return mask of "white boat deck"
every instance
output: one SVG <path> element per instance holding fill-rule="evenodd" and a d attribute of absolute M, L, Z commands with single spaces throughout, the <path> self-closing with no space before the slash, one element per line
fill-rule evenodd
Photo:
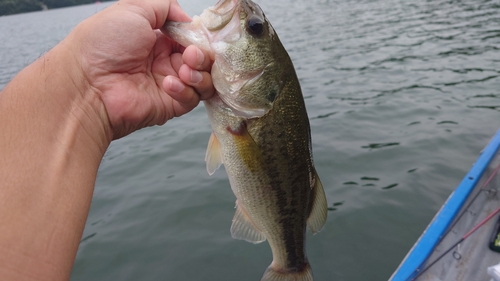
<path fill-rule="evenodd" d="M 500 186 L 500 165 L 500 158 L 498 152 L 491 162 L 473 191 L 468 200 L 451 226 L 424 265 L 420 268 L 421 272 L 419 276 L 413 280 L 424 281 L 488 281 L 492 279 L 487 272 L 488 267 L 500 263 L 500 253 L 490 250 L 488 245 L 496 224 L 499 217 L 498 213 L 463 241 L 453 248 L 453 246 L 460 241 L 462 237 L 492 213 L 500 207 L 500 196 L 498 189 Z M 451 248 L 449 252 L 439 259 L 445 252 Z M 434 261 L 437 261 L 430 266 Z"/>

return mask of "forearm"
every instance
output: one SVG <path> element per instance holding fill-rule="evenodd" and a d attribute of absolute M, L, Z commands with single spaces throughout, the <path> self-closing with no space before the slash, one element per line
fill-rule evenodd
<path fill-rule="evenodd" d="M 12 80 L 0 94 L 0 280 L 64 280 L 68 279 L 87 216 L 93 191 L 97 170 L 103 155 L 112 137 L 105 118 L 106 112 L 97 95 L 92 93 L 85 83 L 85 78 L 80 74 L 72 54 L 71 38 L 67 38 L 52 50 L 22 71 Z"/>
<path fill-rule="evenodd" d="M 208 99 L 215 93 L 209 72 L 211 63 L 208 55 L 195 48 L 188 48 L 180 55 L 179 46 L 156 30 L 167 20 L 186 21 L 190 20 L 175 0 L 122 0 L 81 23 L 57 46 L 18 74 L 0 93 L 0 280 L 68 280 L 87 217 L 99 164 L 110 142 L 146 126 L 159 125 L 174 117 L 185 114 L 198 105 L 200 99 Z"/>

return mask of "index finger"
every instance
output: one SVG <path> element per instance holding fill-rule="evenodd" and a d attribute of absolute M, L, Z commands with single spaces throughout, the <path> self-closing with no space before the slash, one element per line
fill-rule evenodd
<path fill-rule="evenodd" d="M 187 47 L 183 53 L 182 58 L 185 64 L 192 68 L 193 69 L 204 71 L 210 71 L 211 65 L 210 56 L 199 48 L 193 45 L 191 45 Z"/>

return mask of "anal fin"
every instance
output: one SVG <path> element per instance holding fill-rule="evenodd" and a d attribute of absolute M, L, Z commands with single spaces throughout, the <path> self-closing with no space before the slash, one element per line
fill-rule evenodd
<path fill-rule="evenodd" d="M 239 205 L 237 200 L 236 203 L 236 211 L 232 221 L 231 232 L 232 237 L 236 239 L 245 240 L 252 243 L 257 244 L 262 242 L 266 240 L 266 238 L 262 232 L 256 227 L 243 209 Z"/>

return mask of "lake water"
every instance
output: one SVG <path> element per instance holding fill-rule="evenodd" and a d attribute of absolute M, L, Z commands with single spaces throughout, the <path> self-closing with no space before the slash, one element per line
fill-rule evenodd
<path fill-rule="evenodd" d="M 479 153 L 500 126 L 500 5 L 498 1 L 474 0 L 405 1 L 401 0 L 281 0 L 264 1 L 260 3 L 294 62 L 303 90 L 311 124 L 315 163 L 324 186 L 331 211 L 323 231 L 307 240 L 307 250 L 316 280 L 387 280 L 437 211 L 475 161 Z M 256 245 L 231 238 L 229 231 L 234 211 L 234 198 L 223 168 L 211 177 L 206 173 L 204 159 L 206 145 L 211 131 L 204 108 L 200 105 L 192 112 L 163 126 L 147 128 L 114 142 L 106 153 L 99 171 L 92 205 L 71 277 L 73 281 L 88 280 L 258 280 L 271 261 L 271 253 L 267 243 Z M 0 89 L 19 71 L 55 45 L 82 20 L 104 8 L 108 3 L 0 17 Z M 216 1 L 182 0 L 181 4 L 190 15 L 198 14 Z"/>

